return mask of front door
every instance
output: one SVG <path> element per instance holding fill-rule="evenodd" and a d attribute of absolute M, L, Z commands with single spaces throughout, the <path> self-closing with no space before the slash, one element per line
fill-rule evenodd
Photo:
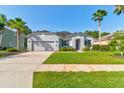
<path fill-rule="evenodd" d="M 75 42 L 76 46 L 76 50 L 80 50 L 80 39 L 76 39 L 76 44 Z"/>

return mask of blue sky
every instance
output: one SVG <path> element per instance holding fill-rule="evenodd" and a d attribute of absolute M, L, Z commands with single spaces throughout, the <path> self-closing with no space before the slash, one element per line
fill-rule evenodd
<path fill-rule="evenodd" d="M 57 31 L 62 31 L 79 32 L 83 32 L 86 30 L 96 30 L 98 29 L 97 22 L 92 21 L 91 19 L 92 15 L 96 10 L 101 9 L 105 9 L 108 13 L 108 14 L 104 19 L 102 23 L 102 31 L 111 32 L 113 32 L 117 30 L 121 30 L 124 29 L 124 15 L 116 16 L 118 15 L 113 14 L 114 6 L 104 6 L 88 5 L 90 6 L 84 5 L 80 5 L 69 6 L 71 5 L 65 6 L 67 5 L 59 6 L 46 6 L 42 5 L 38 6 L 37 5 L 33 6 L 16 6 L 10 5 L 12 6 L 0 6 L 0 13 L 2 13 L 6 15 L 8 19 L 19 17 L 26 21 L 28 26 L 34 31 L 39 30 L 47 30 L 56 32 Z"/>

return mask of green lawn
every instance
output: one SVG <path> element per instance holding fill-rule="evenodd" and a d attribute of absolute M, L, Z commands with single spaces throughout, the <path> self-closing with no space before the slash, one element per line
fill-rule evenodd
<path fill-rule="evenodd" d="M 0 58 L 5 57 L 5 54 L 8 53 L 4 50 L 0 50 Z"/>
<path fill-rule="evenodd" d="M 98 52 L 94 51 L 92 52 L 87 52 L 83 53 L 71 52 L 73 53 L 69 52 L 71 53 L 67 52 L 68 53 L 63 52 L 61 53 L 57 52 L 51 55 L 44 63 L 45 64 L 124 64 L 124 58 L 121 58 L 114 56 L 114 52 Z"/>
<path fill-rule="evenodd" d="M 33 82 L 33 87 L 36 88 L 124 88 L 124 72 L 36 72 L 34 73 Z"/>
<path fill-rule="evenodd" d="M 4 50 L 0 50 L 0 58 L 3 57 L 5 57 L 11 55 L 15 55 L 20 53 L 22 52 L 8 52 Z"/>

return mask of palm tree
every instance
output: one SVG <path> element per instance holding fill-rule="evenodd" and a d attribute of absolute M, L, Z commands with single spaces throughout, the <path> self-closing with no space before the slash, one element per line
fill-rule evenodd
<path fill-rule="evenodd" d="M 17 30 L 16 35 L 17 40 L 16 41 L 16 46 L 17 50 L 19 50 L 19 46 L 20 42 L 19 44 L 20 39 L 19 41 L 20 36 L 20 32 L 21 34 L 24 30 L 25 32 L 25 25 L 26 23 L 20 18 L 16 18 L 14 19 L 10 19 L 7 23 L 7 24 L 10 28 L 15 29 Z"/>
<path fill-rule="evenodd" d="M 24 29 L 23 34 L 27 35 L 32 33 L 32 30 L 26 25 L 24 26 L 25 30 Z"/>
<path fill-rule="evenodd" d="M 94 13 L 93 13 L 92 17 L 93 15 L 92 20 L 96 21 L 94 22 L 98 21 L 98 25 L 99 37 L 99 43 L 101 46 L 101 22 L 103 19 L 103 17 L 107 15 L 107 12 L 104 10 L 98 10 Z"/>
<path fill-rule="evenodd" d="M 114 14 L 115 14 L 119 15 L 123 13 L 124 15 L 124 5 L 115 5 L 116 9 L 115 7 Z"/>
<path fill-rule="evenodd" d="M 4 27 L 6 24 L 7 19 L 5 15 L 4 14 L 0 14 L 0 31 L 4 29 Z"/>

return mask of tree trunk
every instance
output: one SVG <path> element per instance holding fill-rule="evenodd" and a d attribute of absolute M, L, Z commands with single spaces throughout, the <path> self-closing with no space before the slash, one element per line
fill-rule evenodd
<path fill-rule="evenodd" d="M 18 51 L 19 49 L 19 37 L 20 35 L 18 30 L 16 33 L 16 39 L 17 37 L 16 43 L 16 47 Z"/>
<path fill-rule="evenodd" d="M 99 37 L 99 45 L 101 45 L 101 22 L 102 21 L 98 20 L 98 25 Z"/>

